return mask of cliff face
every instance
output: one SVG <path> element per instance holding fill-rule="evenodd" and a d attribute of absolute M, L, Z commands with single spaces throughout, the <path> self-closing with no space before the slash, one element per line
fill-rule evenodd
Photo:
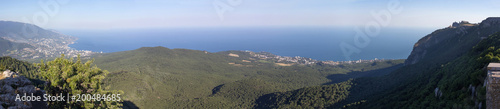
<path fill-rule="evenodd" d="M 466 51 L 470 49 L 481 40 L 496 32 L 500 31 L 500 17 L 490 17 L 483 21 L 479 24 L 472 24 L 466 21 L 463 21 L 459 23 L 455 22 L 449 27 L 437 30 L 426 36 L 422 38 L 414 45 L 413 50 L 405 62 L 405 65 L 409 65 L 414 64 L 423 60 L 424 59 L 431 61 L 445 61 L 454 57 L 458 57 L 459 56 Z M 444 53 L 438 52 L 440 51 L 447 51 Z"/>

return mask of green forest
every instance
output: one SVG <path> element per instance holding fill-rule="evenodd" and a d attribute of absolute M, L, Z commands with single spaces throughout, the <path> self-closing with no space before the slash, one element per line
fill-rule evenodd
<path fill-rule="evenodd" d="M 204 53 L 203 51 L 180 49 L 170 49 L 162 47 L 145 47 L 135 50 L 106 54 L 95 57 L 95 62 L 99 67 L 108 69 L 110 73 L 107 77 L 104 82 L 106 86 L 113 90 L 123 90 L 125 93 L 125 100 L 132 102 L 134 104 L 123 104 L 145 108 L 169 107 L 174 108 L 245 108 L 257 106 L 256 100 L 261 96 L 268 94 L 279 92 L 285 92 L 307 87 L 338 83 L 348 80 L 348 78 L 357 78 L 367 76 L 381 76 L 402 66 L 403 60 L 389 60 L 365 63 L 333 65 L 322 64 L 283 66 L 276 65 L 277 61 L 270 59 L 261 59 L 253 57 L 249 53 L 241 51 L 232 51 L 213 53 Z M 239 57 L 228 56 L 228 54 L 237 54 Z M 344 78 L 341 80 L 331 80 L 338 79 L 333 77 Z"/>
<path fill-rule="evenodd" d="M 276 64 L 276 60 L 267 60 L 255 59 L 246 52 L 232 51 L 206 54 L 201 51 L 180 49 L 170 49 L 162 47 L 152 47 L 129 51 L 101 55 L 84 63 L 79 57 L 75 59 L 62 56 L 46 62 L 42 60 L 38 63 L 31 63 L 8 57 L 1 57 L 0 69 L 4 70 L 9 69 L 17 72 L 33 81 L 37 87 L 42 88 L 48 94 L 56 94 L 60 93 L 73 95 L 78 94 L 123 94 L 123 101 L 113 102 L 48 102 L 50 108 L 95 108 L 102 107 L 111 108 L 115 107 L 128 108 L 156 108 L 161 107 L 184 108 L 244 108 L 262 106 L 259 102 L 262 97 L 273 95 L 307 87 L 316 86 L 308 89 L 314 89 L 318 87 L 326 87 L 333 86 L 344 87 L 343 89 L 329 88 L 327 89 L 340 91 L 326 94 L 334 94 L 328 97 L 347 97 L 350 82 L 341 82 L 353 78 L 357 78 L 367 76 L 374 77 L 383 75 L 402 66 L 403 60 L 390 60 L 367 63 L 332 65 L 323 64 L 307 65 L 280 66 Z M 330 105 L 342 99 L 326 100 L 325 103 Z M 239 54 L 240 57 L 226 56 L 230 53 Z M 237 63 L 245 66 L 237 66 L 227 63 Z M 285 98 L 293 95 L 279 96 Z M 251 62 L 245 62 L 241 60 L 251 60 Z M 314 106 L 323 106 L 318 103 Z M 104 67 L 106 70 L 99 69 Z M 338 80 L 331 79 L 343 78 Z"/>

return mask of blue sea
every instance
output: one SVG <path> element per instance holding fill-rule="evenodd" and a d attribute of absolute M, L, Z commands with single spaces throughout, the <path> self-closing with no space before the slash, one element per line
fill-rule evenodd
<path fill-rule="evenodd" d="M 354 38 L 355 32 L 353 28 L 349 27 L 281 27 L 267 27 L 263 28 L 255 27 L 243 27 L 239 28 L 174 28 L 152 29 L 127 29 L 105 30 L 60 30 L 64 34 L 74 36 L 79 38 L 76 43 L 69 46 L 78 50 L 88 50 L 107 53 L 131 50 L 137 49 L 141 47 L 150 47 L 161 46 L 169 48 L 178 48 L 200 50 L 205 50 L 211 52 L 215 52 L 233 50 L 248 50 L 257 52 L 264 51 L 283 56 L 297 56 L 306 57 L 318 60 L 347 61 L 347 59 L 339 46 L 341 42 L 354 46 Z M 376 58 L 381 59 L 406 59 L 410 53 L 415 42 L 422 37 L 432 32 L 432 29 L 391 28 L 382 28 L 381 33 L 376 37 L 371 37 L 367 47 L 359 48 L 360 53 L 355 53 L 350 56 L 350 60 L 360 60 L 358 59 L 368 60 Z"/>

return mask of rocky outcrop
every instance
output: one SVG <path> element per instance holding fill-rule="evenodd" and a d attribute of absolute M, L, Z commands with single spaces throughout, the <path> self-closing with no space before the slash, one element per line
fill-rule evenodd
<path fill-rule="evenodd" d="M 490 17 L 485 20 L 481 22 L 481 27 L 485 28 L 495 25 L 499 25 L 500 23 L 500 17 Z"/>
<path fill-rule="evenodd" d="M 438 55 L 445 57 L 447 57 L 443 55 L 449 55 L 456 56 L 460 54 L 433 54 L 429 55 L 429 53 L 440 53 L 436 51 L 456 50 L 452 53 L 463 53 L 461 51 L 465 51 L 470 48 L 481 40 L 484 39 L 490 35 L 495 33 L 500 30 L 500 17 L 490 17 L 483 21 L 479 24 L 473 24 L 466 21 L 454 22 L 450 27 L 437 30 L 426 36 L 422 38 L 414 45 L 413 50 L 405 62 L 405 65 L 415 64 L 423 59 L 430 56 L 430 57 Z M 455 45 L 459 45 L 464 48 L 457 49 L 455 48 L 452 49 L 451 47 L 460 47 Z M 450 48 L 443 48 L 448 47 Z"/>
<path fill-rule="evenodd" d="M 33 94 L 36 96 L 40 96 L 44 94 L 44 91 L 42 90 L 37 89 L 34 85 L 32 85 L 31 81 L 26 78 L 22 76 L 19 76 L 17 72 L 15 72 L 7 70 L 7 71 L 2 72 L 0 75 L 4 76 L 4 78 L 0 80 L 0 109 L 20 109 L 35 108 L 33 107 L 39 108 L 43 108 L 47 106 L 46 103 L 42 102 L 38 102 L 22 101 L 17 101 L 15 100 L 17 95 L 22 95 L 26 94 L 29 95 Z"/>
<path fill-rule="evenodd" d="M 476 26 L 479 24 L 473 24 L 467 21 L 462 21 L 458 22 L 454 22 L 449 28 L 456 28 L 465 27 L 472 26 Z"/>
<path fill-rule="evenodd" d="M 442 90 L 440 90 L 437 86 L 434 91 L 434 93 L 435 97 L 440 99 L 441 98 L 443 94 Z"/>
<path fill-rule="evenodd" d="M 13 72 L 9 70 L 4 71 L 2 74 L 1 74 L 3 78 L 9 78 L 7 77 L 13 78 L 17 76 L 18 76 L 16 72 Z"/>

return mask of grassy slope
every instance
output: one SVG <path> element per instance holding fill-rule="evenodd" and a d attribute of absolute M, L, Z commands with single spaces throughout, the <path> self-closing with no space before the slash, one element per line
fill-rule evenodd
<path fill-rule="evenodd" d="M 106 82 L 109 89 L 117 89 L 125 91 L 125 99 L 131 101 L 140 108 L 158 108 L 162 107 L 181 108 L 206 108 L 231 107 L 235 108 L 240 107 L 251 107 L 255 105 L 253 102 L 261 95 L 276 92 L 282 92 L 302 88 L 308 86 L 315 86 L 331 82 L 327 77 L 328 75 L 339 74 L 345 74 L 362 70 L 366 71 L 389 67 L 403 63 L 404 60 L 396 60 L 384 62 L 380 62 L 376 64 L 371 63 L 367 63 L 351 65 L 342 65 L 344 67 L 324 65 L 323 66 L 317 65 L 310 66 L 296 65 L 288 67 L 280 66 L 269 60 L 261 60 L 253 58 L 246 52 L 232 51 L 206 54 L 202 51 L 179 49 L 170 49 L 162 47 L 147 47 L 136 50 L 106 54 L 99 56 L 95 58 L 97 66 L 112 72 L 107 78 Z M 237 54 L 241 57 L 234 57 L 228 56 L 229 53 Z M 242 64 L 238 66 L 227 64 L 229 63 Z M 213 90 L 218 86 L 218 92 Z M 252 62 L 245 62 L 242 60 L 247 60 Z"/>

